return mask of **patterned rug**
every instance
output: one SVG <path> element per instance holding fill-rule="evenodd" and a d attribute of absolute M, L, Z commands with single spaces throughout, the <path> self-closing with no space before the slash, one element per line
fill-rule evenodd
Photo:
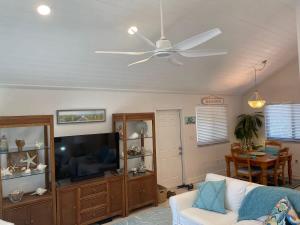
<path fill-rule="evenodd" d="M 114 224 L 115 225 L 171 225 L 172 223 L 172 219 L 171 210 L 170 208 L 166 208 L 158 207 L 159 208 L 154 208 L 137 214 L 124 219 Z"/>

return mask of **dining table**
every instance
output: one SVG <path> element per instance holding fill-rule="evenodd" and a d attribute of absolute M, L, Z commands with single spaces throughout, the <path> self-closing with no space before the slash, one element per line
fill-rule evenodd
<path fill-rule="evenodd" d="M 268 183 L 268 169 L 273 166 L 275 166 L 276 161 L 277 157 L 269 154 L 264 154 L 266 155 L 260 156 L 252 157 L 249 155 L 251 165 L 258 167 L 260 167 L 262 172 L 262 183 L 263 185 L 267 185 Z M 226 167 L 226 172 L 228 177 L 231 177 L 231 163 L 233 163 L 233 158 L 231 154 L 227 154 L 229 155 L 225 155 Z M 288 174 L 289 184 L 292 184 L 292 155 L 290 152 L 287 156 L 288 160 Z"/>

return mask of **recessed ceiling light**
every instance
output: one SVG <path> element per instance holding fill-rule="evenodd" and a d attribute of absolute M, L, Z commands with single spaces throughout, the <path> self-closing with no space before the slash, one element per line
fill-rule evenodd
<path fill-rule="evenodd" d="M 136 26 L 133 26 L 128 29 L 128 33 L 131 35 L 135 35 L 133 34 L 137 33 L 138 29 Z"/>
<path fill-rule="evenodd" d="M 41 15 L 45 16 L 50 14 L 51 12 L 51 10 L 49 6 L 45 5 L 41 5 L 37 7 L 37 12 Z"/>

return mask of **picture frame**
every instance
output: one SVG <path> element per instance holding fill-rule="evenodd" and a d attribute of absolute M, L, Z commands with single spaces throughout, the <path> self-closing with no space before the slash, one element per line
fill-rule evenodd
<path fill-rule="evenodd" d="M 196 117 L 194 116 L 186 116 L 185 119 L 185 124 L 187 125 L 196 124 Z"/>
<path fill-rule="evenodd" d="M 57 110 L 56 113 L 57 124 L 81 124 L 88 123 L 105 122 L 106 120 L 106 109 L 80 109 L 78 110 Z"/>

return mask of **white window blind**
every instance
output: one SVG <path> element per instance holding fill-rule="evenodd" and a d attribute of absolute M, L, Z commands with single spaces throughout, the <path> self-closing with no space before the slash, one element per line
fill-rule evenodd
<path fill-rule="evenodd" d="M 265 117 L 266 135 L 268 139 L 275 139 L 291 141 L 300 141 L 300 104 L 278 104 L 274 105 L 267 105 L 265 108 Z"/>
<path fill-rule="evenodd" d="M 200 106 L 196 107 L 196 123 L 197 141 L 198 145 L 207 145 L 228 142 L 228 132 L 227 111 L 227 107 L 222 105 L 223 106 Z"/>

